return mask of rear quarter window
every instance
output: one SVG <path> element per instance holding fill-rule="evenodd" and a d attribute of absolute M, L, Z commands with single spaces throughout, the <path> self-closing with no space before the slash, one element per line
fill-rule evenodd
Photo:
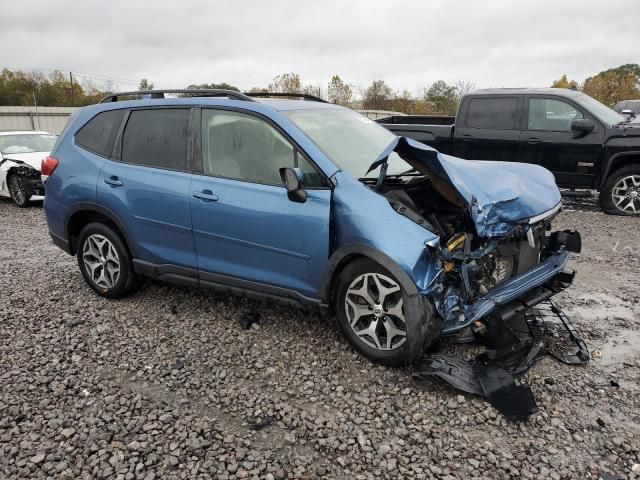
<path fill-rule="evenodd" d="M 496 129 L 507 130 L 516 128 L 517 123 L 518 97 L 507 97 L 505 98 L 475 98 L 470 100 L 466 121 L 466 127 L 484 129 Z"/>
<path fill-rule="evenodd" d="M 124 110 L 111 110 L 100 113 L 94 117 L 79 130 L 75 136 L 75 143 L 81 147 L 92 152 L 105 157 L 110 157 L 112 152 L 114 142 L 124 114 Z"/>
<path fill-rule="evenodd" d="M 122 162 L 157 168 L 185 171 L 189 170 L 187 159 L 188 127 L 190 110 L 181 108 L 157 108 L 145 110 L 132 110 L 123 134 L 122 155 Z"/>

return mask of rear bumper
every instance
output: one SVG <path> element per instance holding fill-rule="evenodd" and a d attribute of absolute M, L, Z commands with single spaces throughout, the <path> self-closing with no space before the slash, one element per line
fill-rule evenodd
<path fill-rule="evenodd" d="M 571 285 L 575 275 L 575 271 L 565 269 L 570 255 L 570 251 L 563 251 L 560 253 L 554 254 L 533 268 L 503 283 L 489 291 L 487 295 L 465 309 L 464 315 L 454 321 L 446 322 L 443 329 L 443 334 L 449 334 L 461 330 L 477 320 L 491 313 L 496 307 L 518 300 L 531 306 L 541 302 Z"/>

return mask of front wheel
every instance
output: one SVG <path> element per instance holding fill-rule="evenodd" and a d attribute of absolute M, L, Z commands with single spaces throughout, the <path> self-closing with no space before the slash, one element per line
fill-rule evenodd
<path fill-rule="evenodd" d="M 21 208 L 29 207 L 31 194 L 26 178 L 22 175 L 13 173 L 9 178 L 7 183 L 10 195 L 14 203 Z"/>
<path fill-rule="evenodd" d="M 373 261 L 363 259 L 354 262 L 346 267 L 340 275 L 335 307 L 340 327 L 354 347 L 371 360 L 388 366 L 402 366 L 412 363 L 440 334 L 440 322 L 428 303 L 419 297 L 409 297 L 395 277 L 388 271 Z"/>
<path fill-rule="evenodd" d="M 607 179 L 599 197 L 600 204 L 604 211 L 611 214 L 631 216 L 640 216 L 640 165 L 636 164 L 631 164 L 614 171 Z"/>

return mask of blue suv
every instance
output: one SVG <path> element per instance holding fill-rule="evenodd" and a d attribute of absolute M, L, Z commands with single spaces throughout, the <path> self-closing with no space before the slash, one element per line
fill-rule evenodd
<path fill-rule="evenodd" d="M 75 113 L 41 168 L 46 194 L 44 206 L 49 230 L 54 243 L 77 259 L 82 276 L 97 294 L 114 299 L 130 293 L 141 276 L 265 299 L 277 300 L 336 316 L 347 338 L 368 358 L 391 366 L 413 363 L 439 336 L 458 332 L 476 321 L 488 322 L 492 312 L 520 305 L 535 305 L 570 285 L 575 273 L 565 268 L 571 251 L 579 251 L 580 239 L 576 232 L 550 232 L 550 223 L 561 207 L 561 198 L 552 175 L 540 166 L 518 163 L 463 160 L 441 154 L 426 145 L 396 135 L 356 112 L 332 104 L 304 99 L 259 99 L 229 90 L 136 92 L 109 96 L 99 104 L 86 107 Z"/>

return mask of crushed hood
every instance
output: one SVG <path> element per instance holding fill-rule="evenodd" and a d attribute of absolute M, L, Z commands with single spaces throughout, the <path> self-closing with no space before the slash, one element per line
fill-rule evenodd
<path fill-rule="evenodd" d="M 31 152 L 29 153 L 11 153 L 3 154 L 2 160 L 10 161 L 14 161 L 18 163 L 24 163 L 30 166 L 40 172 L 41 167 L 41 163 L 42 159 L 46 157 L 50 152 Z"/>
<path fill-rule="evenodd" d="M 494 237 L 504 235 L 519 223 L 553 210 L 560 205 L 561 197 L 552 173 L 541 166 L 523 163 L 491 161 L 470 161 L 442 154 L 428 146 L 405 137 L 397 137 L 385 150 L 371 166 L 371 170 L 384 163 L 391 152 L 395 151 L 416 170 L 431 177 L 435 187 L 448 199 L 467 208 L 476 228 L 477 234 L 482 237 Z M 447 192 L 449 186 L 453 188 L 454 192 Z"/>

